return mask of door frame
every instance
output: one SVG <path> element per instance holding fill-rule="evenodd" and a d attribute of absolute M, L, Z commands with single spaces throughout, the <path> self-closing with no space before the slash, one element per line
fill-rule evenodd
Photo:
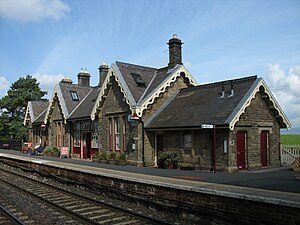
<path fill-rule="evenodd" d="M 269 164 L 269 131 L 267 130 L 262 130 L 260 133 L 260 158 L 261 166 L 264 167 L 268 166 Z"/>

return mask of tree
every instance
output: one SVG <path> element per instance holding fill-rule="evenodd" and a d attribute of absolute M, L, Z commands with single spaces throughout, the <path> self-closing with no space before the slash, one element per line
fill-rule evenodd
<path fill-rule="evenodd" d="M 3 97 L 0 101 L 0 108 L 2 109 L 6 109 L 6 114 L 13 118 L 16 116 L 21 116 L 19 117 L 24 118 L 27 105 L 28 101 L 39 100 L 45 100 L 47 99 L 42 99 L 43 96 L 47 94 L 47 92 L 41 90 L 39 86 L 39 84 L 36 79 L 29 75 L 25 76 L 27 77 L 22 77 L 12 84 L 6 96 Z"/>
<path fill-rule="evenodd" d="M 0 118 L 0 137 L 7 140 L 12 137 L 16 139 L 25 139 L 27 136 L 27 132 L 23 124 L 25 114 L 28 101 L 41 100 L 47 101 L 42 97 L 48 93 L 40 89 L 39 84 L 36 79 L 29 75 L 25 76 L 27 77 L 22 77 L 12 84 L 6 96 L 3 97 L 0 101 L 0 111 L 2 111 Z"/>

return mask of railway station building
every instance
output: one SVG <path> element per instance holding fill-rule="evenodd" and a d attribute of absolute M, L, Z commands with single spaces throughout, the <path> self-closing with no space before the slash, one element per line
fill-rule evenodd
<path fill-rule="evenodd" d="M 44 122 L 48 131 L 49 146 L 68 147 L 71 156 L 83 159 L 91 159 L 95 153 L 109 155 L 113 153 L 117 156 L 124 155 L 129 164 L 139 166 L 158 166 L 158 155 L 162 152 L 172 152 L 180 155 L 180 165 L 203 170 L 209 170 L 232 171 L 280 165 L 280 128 L 290 128 L 291 124 L 263 79 L 256 76 L 251 76 L 202 85 L 198 85 L 196 81 L 183 64 L 182 59 L 182 42 L 175 34 L 169 41 L 169 62 L 167 66 L 162 68 L 154 68 L 117 61 L 109 67 L 104 64 L 99 67 L 99 84 L 95 87 L 91 87 L 89 83 L 90 76 L 87 71 L 81 71 L 78 75 L 78 84 L 74 84 L 66 78 L 56 86 L 44 117 Z"/>

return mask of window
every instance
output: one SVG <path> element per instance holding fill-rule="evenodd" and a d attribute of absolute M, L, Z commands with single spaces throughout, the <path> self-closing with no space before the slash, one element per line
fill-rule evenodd
<path fill-rule="evenodd" d="M 80 147 L 80 123 L 76 123 L 75 125 L 74 140 L 74 147 Z"/>
<path fill-rule="evenodd" d="M 110 117 L 109 122 L 109 139 L 108 142 L 109 140 L 108 146 L 109 144 L 109 150 L 112 150 L 112 120 Z"/>
<path fill-rule="evenodd" d="M 184 153 L 189 154 L 191 153 L 192 145 L 192 135 L 190 134 L 184 134 Z"/>
<path fill-rule="evenodd" d="M 63 143 L 63 134 L 62 125 L 61 123 L 57 123 L 56 126 L 57 130 L 55 131 L 57 131 L 57 135 L 56 144 L 58 147 L 61 147 Z"/>
<path fill-rule="evenodd" d="M 125 117 L 122 117 L 122 150 L 125 151 L 125 141 L 126 127 L 126 121 Z"/>
<path fill-rule="evenodd" d="M 98 148 L 99 146 L 99 139 L 98 126 L 98 122 L 93 122 L 92 125 L 92 148 Z"/>
<path fill-rule="evenodd" d="M 115 133 L 115 150 L 120 150 L 121 145 L 120 130 L 120 118 L 118 117 L 116 117 L 114 121 L 115 121 L 115 131 L 114 129 Z"/>
<path fill-rule="evenodd" d="M 73 101 L 79 101 L 79 99 L 78 95 L 76 91 L 70 91 L 71 96 Z"/>
<path fill-rule="evenodd" d="M 146 84 L 142 79 L 140 74 L 135 73 L 131 73 L 132 76 L 137 85 L 137 86 L 141 87 L 145 87 L 146 85 Z"/>

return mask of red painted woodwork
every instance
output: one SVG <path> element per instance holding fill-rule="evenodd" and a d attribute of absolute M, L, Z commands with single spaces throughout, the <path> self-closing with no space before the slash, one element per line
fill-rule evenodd
<path fill-rule="evenodd" d="M 83 153 L 83 158 L 86 159 L 91 157 L 91 133 L 89 132 L 84 132 L 82 133 L 82 137 Z"/>
<path fill-rule="evenodd" d="M 242 131 L 238 131 L 237 134 L 237 165 L 238 169 L 243 170 L 241 169 L 246 169 L 245 153 L 246 151 L 246 132 Z"/>

